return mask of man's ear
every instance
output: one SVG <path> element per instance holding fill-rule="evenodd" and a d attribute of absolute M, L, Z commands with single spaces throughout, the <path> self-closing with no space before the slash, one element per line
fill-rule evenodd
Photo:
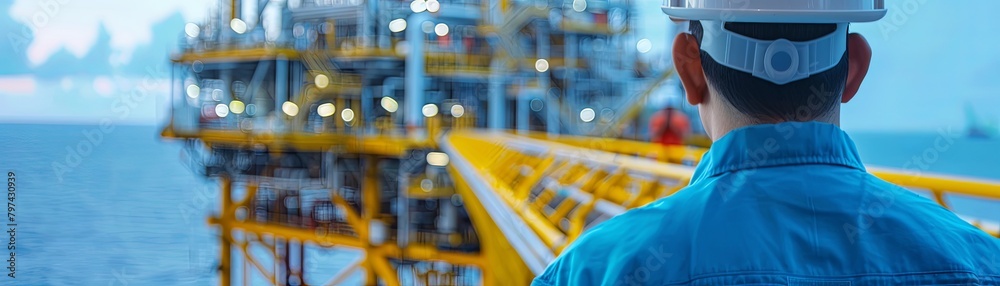
<path fill-rule="evenodd" d="M 682 33 L 675 38 L 672 55 L 675 67 L 685 91 L 687 100 L 690 104 L 695 105 L 702 103 L 707 92 L 708 88 L 707 84 L 701 63 L 700 50 L 697 40 L 694 36 L 688 33 Z"/>
<path fill-rule="evenodd" d="M 856 95 L 869 69 L 871 60 L 872 53 L 871 48 L 865 38 L 861 34 L 853 33 L 848 35 L 847 49 L 848 63 L 848 72 L 845 87 L 842 98 L 842 103 L 847 103 Z"/>

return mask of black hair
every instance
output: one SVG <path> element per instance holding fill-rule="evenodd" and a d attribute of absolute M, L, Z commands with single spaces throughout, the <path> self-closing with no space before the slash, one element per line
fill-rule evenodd
<path fill-rule="evenodd" d="M 846 51 L 838 64 L 828 70 L 814 74 L 807 78 L 781 85 L 758 78 L 749 73 L 735 70 L 718 63 L 706 51 L 700 51 L 701 64 L 709 82 L 735 109 L 751 119 L 761 121 L 808 121 L 817 119 L 826 115 L 840 103 L 847 76 L 848 66 Z M 793 24 L 771 23 L 744 23 L 733 22 L 725 24 L 725 29 L 738 34 L 761 40 L 769 40 L 786 39 L 790 41 L 808 41 L 828 35 L 836 30 L 836 24 Z M 703 36 L 703 28 L 700 21 L 691 21 L 690 31 L 701 45 Z"/>

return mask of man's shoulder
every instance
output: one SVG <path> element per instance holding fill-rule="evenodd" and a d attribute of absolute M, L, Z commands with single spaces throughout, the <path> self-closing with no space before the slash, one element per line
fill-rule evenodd
<path fill-rule="evenodd" d="M 704 211 L 705 195 L 700 186 L 687 186 L 671 196 L 661 198 L 650 203 L 627 211 L 593 227 L 589 230 L 570 246 L 567 251 L 579 251 L 583 252 L 592 250 L 601 251 L 616 247 L 631 249 L 637 245 L 652 240 L 662 240 L 665 235 L 675 240 L 684 238 L 678 234 L 697 221 L 691 218 L 697 215 L 691 213 Z"/>
<path fill-rule="evenodd" d="M 691 232 L 687 230 L 690 220 L 676 219 L 684 216 L 679 214 L 692 207 L 690 203 L 680 204 L 674 203 L 684 197 L 677 194 L 625 212 L 595 226 L 587 231 L 564 250 L 554 262 L 535 281 L 535 285 L 634 285 L 636 279 L 648 279 L 650 273 L 656 271 L 660 273 L 672 268 L 667 266 L 671 257 L 675 256 L 678 250 L 684 248 L 684 240 L 690 237 Z"/>

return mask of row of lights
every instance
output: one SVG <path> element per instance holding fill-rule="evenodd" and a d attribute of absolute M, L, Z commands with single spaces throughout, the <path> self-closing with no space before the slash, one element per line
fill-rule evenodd
<path fill-rule="evenodd" d="M 234 100 L 228 105 L 220 103 L 215 106 L 216 115 L 220 117 L 226 117 L 229 113 L 238 114 L 242 113 L 248 108 L 242 101 Z M 336 107 L 331 103 L 324 103 L 317 106 L 317 114 L 325 118 L 336 114 Z M 286 101 L 281 105 L 282 110 L 286 115 L 294 117 L 299 113 L 299 109 L 298 105 L 290 101 Z M 398 103 L 390 97 L 383 97 L 381 101 L 381 106 L 388 112 L 393 113 L 398 110 Z M 438 115 L 438 107 L 434 104 L 426 104 L 422 109 L 423 116 L 432 117 Z M 464 116 L 465 111 L 464 107 L 456 104 L 451 107 L 451 115 L 457 118 Z M 341 117 L 346 121 L 352 121 L 355 117 L 353 109 L 347 108 L 342 110 Z"/>
<path fill-rule="evenodd" d="M 638 41 L 637 46 L 637 50 L 641 53 L 646 53 L 650 51 L 652 47 L 651 41 L 645 38 Z M 537 72 L 546 72 L 550 67 L 549 62 L 545 59 L 537 59 L 534 65 Z"/>
<path fill-rule="evenodd" d="M 441 6 L 440 2 L 437 0 L 415 0 L 410 3 L 411 10 L 415 13 L 420 13 L 426 11 L 433 13 L 438 12 Z"/>
<path fill-rule="evenodd" d="M 241 101 L 237 100 L 233 100 L 228 105 L 220 103 L 215 106 L 215 112 L 218 117 L 227 117 L 230 113 L 235 114 L 241 114 L 248 110 L 248 107 L 252 108 L 254 105 L 247 106 Z"/>
<path fill-rule="evenodd" d="M 215 112 L 218 117 L 225 117 L 231 114 L 241 114 L 248 108 L 243 102 L 238 100 L 232 100 L 229 105 L 220 103 L 216 105 Z M 336 111 L 335 105 L 331 103 L 324 103 L 317 106 L 317 114 L 324 118 L 334 115 Z M 282 104 L 282 110 L 286 115 L 294 117 L 299 113 L 299 107 L 291 101 L 287 101 Z M 398 106 L 395 100 L 389 97 L 383 97 L 381 101 L 382 107 L 391 113 L 397 112 Z M 436 104 L 427 104 L 422 107 L 422 112 L 425 117 L 433 117 L 437 115 L 439 110 Z M 450 110 L 453 117 L 459 118 L 464 115 L 465 111 L 464 106 L 456 104 L 452 106 Z M 351 122 L 355 117 L 354 111 L 348 107 L 341 111 L 341 118 L 345 121 Z M 589 120 L 584 121 L 589 122 Z"/>
<path fill-rule="evenodd" d="M 237 100 L 233 100 L 228 106 L 224 104 L 218 104 L 215 109 L 216 113 L 219 117 L 225 117 L 231 112 L 235 114 L 242 114 L 247 106 L 241 101 Z M 391 97 L 385 96 L 379 101 L 382 108 L 391 113 L 397 112 L 399 106 L 397 101 Z M 317 113 L 322 117 L 329 117 L 336 113 L 336 107 L 331 103 L 324 103 L 317 106 Z M 291 101 L 287 101 L 282 104 L 281 108 L 284 113 L 289 116 L 296 116 L 299 111 L 299 107 Z M 427 117 L 432 117 L 437 115 L 439 111 L 437 105 L 433 104 L 427 104 L 422 107 L 422 114 Z M 455 103 L 450 109 L 452 116 L 458 118 L 463 116 L 465 112 L 464 106 Z M 186 92 L 188 96 L 193 99 L 197 98 L 200 92 L 200 88 L 196 85 L 188 85 Z M 316 83 L 318 87 L 322 88 L 328 85 L 328 80 L 326 76 L 319 74 L 316 78 Z M 342 110 L 342 118 L 346 121 L 352 121 L 354 117 L 354 112 L 349 108 Z"/>
<path fill-rule="evenodd" d="M 324 103 L 317 106 L 317 114 L 323 118 L 327 118 L 336 114 L 336 106 L 332 103 Z M 292 117 L 297 116 L 299 111 L 299 107 L 294 103 L 290 101 L 287 101 L 282 104 L 282 111 L 287 115 Z M 355 118 L 355 112 L 350 108 L 346 108 L 341 111 L 341 119 L 347 122 L 352 122 Z"/>
<path fill-rule="evenodd" d="M 438 36 L 442 37 L 448 35 L 450 31 L 450 27 L 446 23 L 442 23 L 434 24 L 428 20 L 423 23 L 422 29 L 425 33 L 429 33 L 434 32 Z M 388 27 L 390 31 L 396 33 L 404 31 L 407 28 L 408 24 L 406 20 L 401 18 L 397 18 L 389 22 Z"/>
<path fill-rule="evenodd" d="M 247 32 L 248 26 L 246 22 L 239 18 L 235 18 L 230 21 L 230 27 L 234 32 L 238 34 L 243 34 Z M 201 27 L 194 23 L 187 23 L 184 28 L 185 33 L 187 37 L 192 38 L 197 38 L 200 34 Z"/>

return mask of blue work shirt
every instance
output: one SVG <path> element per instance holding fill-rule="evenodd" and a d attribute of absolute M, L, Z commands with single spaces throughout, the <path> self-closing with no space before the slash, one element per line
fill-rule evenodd
<path fill-rule="evenodd" d="M 836 125 L 814 122 L 800 122 L 749 126 L 732 131 L 716 142 L 704 156 L 689 185 L 675 194 L 617 216 L 592 228 L 572 244 L 534 281 L 533 285 L 938 285 L 1000 285 L 1000 240 L 981 231 L 931 200 L 867 174 L 852 140 Z"/>

